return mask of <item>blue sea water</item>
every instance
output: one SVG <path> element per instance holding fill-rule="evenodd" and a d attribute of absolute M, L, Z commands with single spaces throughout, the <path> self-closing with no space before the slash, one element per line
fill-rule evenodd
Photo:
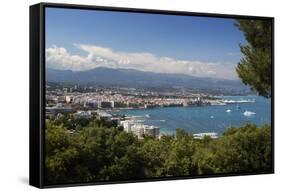
<path fill-rule="evenodd" d="M 244 124 L 249 123 L 253 123 L 259 126 L 266 124 L 271 124 L 271 100 L 258 96 L 225 96 L 224 99 L 231 100 L 238 100 L 255 99 L 255 103 L 244 103 L 223 105 L 211 106 L 173 107 L 161 107 L 149 109 L 142 109 L 124 110 L 117 112 L 120 114 L 124 114 L 130 116 L 138 116 L 138 119 L 143 120 L 143 123 L 149 125 L 154 125 L 160 127 L 160 132 L 164 134 L 174 134 L 177 127 L 178 128 L 183 128 L 187 132 L 192 133 L 215 132 L 219 134 L 223 133 L 225 130 L 231 126 L 238 127 Z M 249 116 L 245 116 L 243 113 L 246 111 L 257 113 L 255 115 Z M 226 112 L 227 110 L 231 110 L 231 112 Z"/>

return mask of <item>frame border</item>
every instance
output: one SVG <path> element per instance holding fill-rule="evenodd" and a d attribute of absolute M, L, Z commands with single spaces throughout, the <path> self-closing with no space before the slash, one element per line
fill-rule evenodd
<path fill-rule="evenodd" d="M 275 161 L 274 156 L 274 103 L 274 56 L 274 17 L 243 15 L 224 14 L 212 13 L 189 12 L 183 11 L 161 10 L 136 8 L 114 7 L 105 6 L 83 5 L 71 4 L 49 3 L 40 3 L 35 5 L 30 6 L 30 13 L 32 12 L 32 8 L 37 11 L 39 11 L 39 16 L 38 21 L 32 21 L 32 14 L 30 14 L 30 163 L 30 185 L 41 188 L 50 188 L 82 186 L 114 184 L 162 181 L 173 180 L 181 180 L 203 178 L 216 178 L 221 177 L 242 176 L 251 175 L 274 174 L 274 165 Z M 184 176 L 165 177 L 137 179 L 108 181 L 88 182 L 66 183 L 48 185 L 44 183 L 45 173 L 45 47 L 45 12 L 46 8 L 78 9 L 81 10 L 109 11 L 118 12 L 141 13 L 170 15 L 185 16 L 193 16 L 214 18 L 235 19 L 243 19 L 264 20 L 271 21 L 272 27 L 272 43 L 271 41 L 272 49 L 272 69 L 271 67 L 272 75 L 272 79 L 271 83 L 272 87 L 271 108 L 271 141 L 272 167 L 270 171 L 250 172 L 213 174 Z M 39 126 L 32 126 L 32 120 L 37 120 L 33 113 L 35 106 L 32 99 L 38 96 L 39 98 L 39 109 L 39 113 L 40 120 L 39 127 L 39 132 L 33 133 L 31 132 Z M 34 85 L 34 81 L 32 84 L 32 73 L 34 76 L 34 72 L 39 72 L 39 88 L 32 88 Z M 39 31 L 36 32 L 39 34 L 39 42 L 36 41 L 32 35 L 34 35 L 34 30 L 38 30 L 33 24 L 38 24 L 39 21 Z M 33 60 L 34 54 L 39 55 L 39 69 L 34 68 L 38 63 Z M 38 155 L 35 158 L 39 160 L 39 166 L 33 167 L 34 157 L 33 155 Z M 31 144 L 37 144 L 32 141 L 36 136 L 39 136 L 39 145 L 32 146 Z M 39 43 L 39 50 L 35 50 L 31 43 Z M 34 174 L 39 174 L 39 181 L 34 179 Z"/>

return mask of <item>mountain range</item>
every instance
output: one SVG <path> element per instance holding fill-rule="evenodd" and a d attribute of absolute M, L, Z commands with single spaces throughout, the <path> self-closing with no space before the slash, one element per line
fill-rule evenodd
<path fill-rule="evenodd" d="M 116 69 L 103 67 L 100 67 L 89 70 L 83 71 L 59 70 L 46 68 L 46 82 L 60 82 L 64 83 L 85 84 L 108 85 L 115 85 L 127 87 L 176 87 L 174 86 L 195 89 L 220 90 L 240 91 L 239 92 L 250 90 L 249 88 L 241 83 L 239 80 L 230 80 L 210 78 L 195 77 L 193 76 L 182 74 L 169 74 L 149 72 L 141 71 L 133 69 Z"/>

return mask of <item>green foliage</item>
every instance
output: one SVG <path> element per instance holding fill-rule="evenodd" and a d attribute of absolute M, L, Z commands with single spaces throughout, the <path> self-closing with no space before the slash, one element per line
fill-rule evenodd
<path fill-rule="evenodd" d="M 156 139 L 149 137 L 139 140 L 132 134 L 121 131 L 116 127 L 105 126 L 100 120 L 95 119 L 87 126 L 77 130 L 73 134 L 62 125 L 57 125 L 52 121 L 46 120 L 46 182 L 49 184 L 96 181 L 114 180 L 135 179 L 149 177 L 182 176 L 221 173 L 247 172 L 258 171 L 271 171 L 271 130 L 270 126 L 257 127 L 250 124 L 240 128 L 229 128 L 222 136 L 217 139 L 212 139 L 206 136 L 202 140 L 194 139 L 192 135 L 188 135 L 184 130 L 178 129 L 175 136 L 162 135 L 161 139 Z"/>
<path fill-rule="evenodd" d="M 248 44 L 244 45 L 240 45 L 240 50 L 244 56 L 240 61 L 237 66 L 236 70 L 239 76 L 242 80 L 245 85 L 250 85 L 253 90 L 257 92 L 261 95 L 267 97 L 271 97 L 271 85 L 272 75 L 271 71 L 272 63 L 272 54 L 271 56 L 272 48 L 271 50 L 272 44 L 272 28 L 271 21 L 257 20 L 237 20 L 236 26 L 243 32 Z"/>
<path fill-rule="evenodd" d="M 201 148 L 194 157 L 198 170 L 198 174 L 222 173 L 235 172 L 259 172 L 271 170 L 271 130 L 270 126 L 265 125 L 264 127 L 258 128 L 254 125 L 248 124 L 243 127 L 239 128 L 231 128 L 227 131 L 221 137 L 216 140 L 211 141 L 209 146 Z"/>
<path fill-rule="evenodd" d="M 57 115 L 56 117 L 52 117 L 48 120 L 51 120 L 54 125 L 61 125 L 68 129 L 73 129 L 73 130 L 81 128 L 89 125 L 90 122 L 95 119 L 95 117 L 91 118 L 82 118 L 73 116 L 73 114 L 67 114 L 63 115 Z"/>
<path fill-rule="evenodd" d="M 101 126 L 101 122 L 95 119 L 88 127 L 78 130 L 74 133 L 70 133 L 67 129 L 62 126 L 55 125 L 48 121 L 46 121 L 46 182 L 49 184 L 53 184 L 61 182 L 65 183 L 78 182 L 99 181 L 117 179 L 126 179 L 132 177 L 142 178 L 144 176 L 142 173 L 142 160 L 139 149 L 137 138 L 130 134 L 123 132 L 121 132 L 115 128 L 108 128 Z"/>

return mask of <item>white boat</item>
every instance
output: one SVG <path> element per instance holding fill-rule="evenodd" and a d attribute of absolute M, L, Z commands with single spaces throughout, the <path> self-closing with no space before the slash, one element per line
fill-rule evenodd
<path fill-rule="evenodd" d="M 246 110 L 243 114 L 243 115 L 248 117 L 252 116 L 256 114 L 255 112 L 247 111 Z"/>
<path fill-rule="evenodd" d="M 229 113 L 232 111 L 229 109 L 227 109 L 226 112 Z"/>
<path fill-rule="evenodd" d="M 226 99 L 222 100 L 222 102 L 228 104 L 243 103 L 255 103 L 255 99 L 249 99 L 235 100 L 224 100 Z"/>
<path fill-rule="evenodd" d="M 227 104 L 222 102 L 216 101 L 212 102 L 211 101 L 210 105 L 215 106 L 222 106 Z"/>

